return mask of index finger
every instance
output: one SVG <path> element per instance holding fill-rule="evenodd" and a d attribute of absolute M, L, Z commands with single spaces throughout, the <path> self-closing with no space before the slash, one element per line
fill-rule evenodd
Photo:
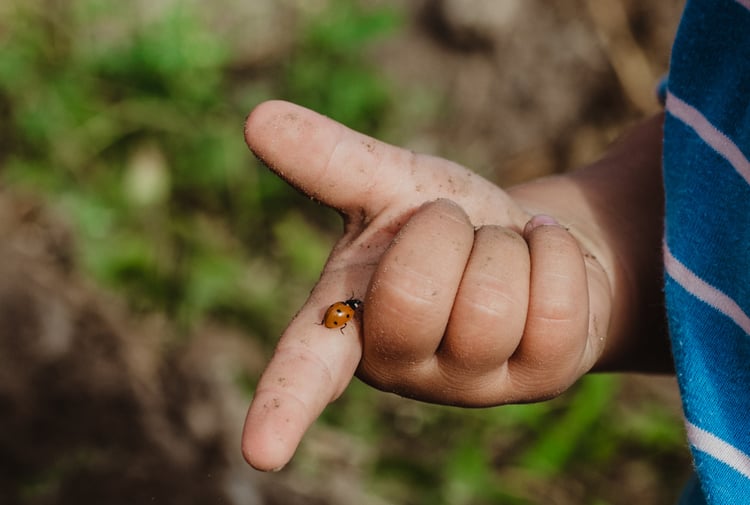
<path fill-rule="evenodd" d="M 256 469 L 275 471 L 289 461 L 306 430 L 329 403 L 340 395 L 353 377 L 362 353 L 358 324 L 349 324 L 342 332 L 320 325 L 325 310 L 332 303 L 350 298 L 353 293 L 361 298 L 372 274 L 371 266 L 376 247 L 365 247 L 358 251 L 356 261 L 352 260 L 352 252 L 339 248 L 329 260 L 324 274 L 308 300 L 283 333 L 274 354 L 259 382 L 245 421 L 242 445 L 244 458 Z M 246 120 L 245 135 L 248 145 L 265 164 L 297 189 L 348 215 L 375 215 L 388 204 L 386 198 L 366 198 L 366 192 L 381 191 L 387 196 L 394 192 L 383 188 L 404 177 L 384 177 L 381 163 L 390 168 L 394 176 L 404 154 L 400 150 L 355 132 L 310 110 L 285 102 L 272 101 L 259 105 Z M 379 238 L 370 236 L 368 242 L 372 246 Z"/>
<path fill-rule="evenodd" d="M 359 269 L 355 271 L 340 270 L 329 273 L 316 287 L 305 305 L 295 317 L 282 335 L 274 354 L 259 382 L 245 421 L 242 444 L 243 455 L 250 465 L 259 470 L 270 471 L 280 469 L 290 460 L 307 429 L 322 412 L 325 407 L 342 393 L 353 376 L 362 354 L 359 320 L 349 324 L 341 331 L 337 328 L 326 328 L 321 323 L 326 308 L 334 302 L 351 297 L 351 292 L 343 291 L 342 286 L 365 285 L 370 273 Z"/>

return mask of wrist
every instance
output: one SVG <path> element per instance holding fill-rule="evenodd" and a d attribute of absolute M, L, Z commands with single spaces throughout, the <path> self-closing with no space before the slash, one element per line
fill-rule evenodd
<path fill-rule="evenodd" d="M 579 242 L 591 277 L 604 276 L 596 282 L 607 282 L 610 295 L 609 300 L 590 300 L 590 303 L 611 303 L 611 317 L 605 330 L 592 321 L 590 332 L 604 332 L 607 344 L 595 368 L 596 370 L 671 371 L 671 360 L 666 330 L 662 291 L 661 241 L 663 230 L 663 193 L 661 177 L 661 117 L 657 116 L 641 124 L 615 143 L 601 160 L 589 166 L 568 174 L 541 179 L 508 189 L 509 194 L 530 214 L 546 213 L 554 216 Z"/>

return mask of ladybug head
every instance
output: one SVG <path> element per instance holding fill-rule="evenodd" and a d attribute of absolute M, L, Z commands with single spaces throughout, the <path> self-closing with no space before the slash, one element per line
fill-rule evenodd
<path fill-rule="evenodd" d="M 346 300 L 344 303 L 352 309 L 356 311 L 357 310 L 363 305 L 363 302 L 358 299 L 353 298 Z"/>

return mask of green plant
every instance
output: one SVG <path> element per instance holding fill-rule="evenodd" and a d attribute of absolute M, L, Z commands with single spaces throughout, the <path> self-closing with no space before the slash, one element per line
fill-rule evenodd
<path fill-rule="evenodd" d="M 394 31 L 400 24 L 400 17 L 395 10 L 383 8 L 375 9 L 363 7 L 360 3 L 347 0 L 335 0 L 303 29 L 299 43 L 295 48 L 285 66 L 281 89 L 283 96 L 332 117 L 354 129 L 376 135 L 392 105 L 387 82 L 376 71 L 367 58 L 367 50 L 373 41 Z"/>
<path fill-rule="evenodd" d="M 332 240 L 335 216 L 305 200 L 251 158 L 241 140 L 241 119 L 247 112 L 247 104 L 225 98 L 240 95 L 235 89 L 254 84 L 233 80 L 226 70 L 229 62 L 227 47 L 204 22 L 196 4 L 176 2 L 154 17 L 142 16 L 137 5 L 103 0 L 58 3 L 52 12 L 40 1 L 11 3 L 0 67 L 0 102 L 7 148 L 2 163 L 3 181 L 51 194 L 53 204 L 62 207 L 81 235 L 81 259 L 84 267 L 109 286 L 124 294 L 139 311 L 165 311 L 185 328 L 204 317 L 220 317 L 271 338 L 279 330 L 320 270 Z M 375 127 L 387 111 L 387 87 L 361 56 L 369 41 L 396 25 L 391 11 L 362 9 L 347 1 L 337 3 L 305 23 L 307 27 L 288 62 L 279 61 L 273 80 L 280 96 L 311 105 L 360 127 Z"/>

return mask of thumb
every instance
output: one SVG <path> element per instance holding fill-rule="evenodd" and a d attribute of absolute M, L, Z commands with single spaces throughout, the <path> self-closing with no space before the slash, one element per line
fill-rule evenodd
<path fill-rule="evenodd" d="M 252 152 L 268 167 L 294 187 L 312 198 L 349 216 L 364 211 L 365 215 L 376 214 L 390 203 L 406 174 L 393 168 L 404 166 L 409 152 L 386 144 L 350 129 L 326 117 L 305 108 L 284 101 L 268 101 L 257 106 L 248 116 L 245 126 L 245 139 Z"/>
<path fill-rule="evenodd" d="M 248 116 L 245 126 L 245 140 L 256 156 L 278 175 L 300 191 L 351 218 L 367 221 L 380 214 L 388 221 L 387 208 L 404 215 L 428 201 L 444 198 L 454 201 L 466 211 L 474 225 L 497 224 L 521 228 L 529 217 L 497 186 L 459 165 L 445 160 L 393 146 L 357 132 L 311 110 L 284 101 L 269 101 L 260 104 Z M 399 216 L 392 216 L 397 225 Z"/>

